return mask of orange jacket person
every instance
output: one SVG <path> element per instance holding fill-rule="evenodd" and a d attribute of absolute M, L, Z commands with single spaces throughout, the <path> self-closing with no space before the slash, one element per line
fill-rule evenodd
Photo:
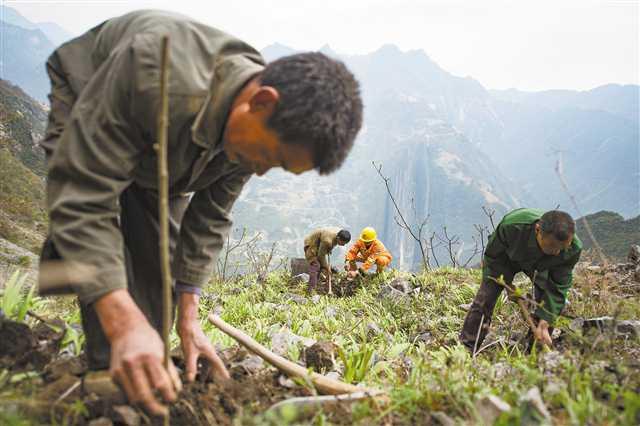
<path fill-rule="evenodd" d="M 366 272 L 369 268 L 375 264 L 377 268 L 377 273 L 381 272 L 392 262 L 392 256 L 379 239 L 378 241 L 376 231 L 371 227 L 365 227 L 362 231 L 358 240 L 350 248 L 345 257 L 345 267 L 350 277 L 354 277 L 359 272 Z M 358 269 L 357 263 L 363 263 Z"/>

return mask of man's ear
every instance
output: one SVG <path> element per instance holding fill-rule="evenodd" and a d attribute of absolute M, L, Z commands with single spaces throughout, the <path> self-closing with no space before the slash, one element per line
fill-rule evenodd
<path fill-rule="evenodd" d="M 270 86 L 260 86 L 251 96 L 249 100 L 250 112 L 264 112 L 271 114 L 278 102 L 280 96 L 278 91 L 274 88 Z"/>

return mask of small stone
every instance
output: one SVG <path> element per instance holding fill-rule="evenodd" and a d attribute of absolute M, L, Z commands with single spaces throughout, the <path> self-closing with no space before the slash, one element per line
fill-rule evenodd
<path fill-rule="evenodd" d="M 455 426 L 455 422 L 453 419 L 443 412 L 439 411 L 436 411 L 431 413 L 431 417 L 435 420 L 436 424 L 443 426 Z"/>
<path fill-rule="evenodd" d="M 561 363 L 564 359 L 563 355 L 559 352 L 554 350 L 543 354 L 541 360 L 542 358 L 543 367 L 545 371 L 551 371 L 557 369 Z"/>
<path fill-rule="evenodd" d="M 96 419 L 91 420 L 88 424 L 88 426 L 113 426 L 113 423 L 111 419 L 105 417 L 101 417 Z"/>
<path fill-rule="evenodd" d="M 327 318 L 331 318 L 332 319 L 336 317 L 337 315 L 337 311 L 335 307 L 333 306 L 327 306 L 325 309 L 324 313 Z"/>
<path fill-rule="evenodd" d="M 108 400 L 117 403 L 124 403 L 126 400 L 126 396 L 118 386 L 112 381 L 108 371 L 98 371 L 94 372 L 90 372 L 85 375 L 82 385 L 83 393 L 88 394 L 94 394 L 99 398 Z"/>
<path fill-rule="evenodd" d="M 335 359 L 337 352 L 337 346 L 332 342 L 325 341 L 323 342 L 318 342 L 305 350 L 305 360 L 307 367 L 313 368 L 316 372 L 320 372 L 324 370 L 327 370 L 333 367 L 335 363 Z"/>
<path fill-rule="evenodd" d="M 288 352 L 289 346 L 301 343 L 303 346 L 308 347 L 312 346 L 315 342 L 315 340 L 296 335 L 287 328 L 284 327 L 279 329 L 279 331 L 273 330 L 270 331 L 272 351 L 281 356 L 286 356 Z"/>
<path fill-rule="evenodd" d="M 79 397 L 81 389 L 80 383 L 80 379 L 69 374 L 65 374 L 45 387 L 39 395 L 42 400 L 55 401 L 63 395 L 66 394 L 65 399 L 73 399 Z"/>
<path fill-rule="evenodd" d="M 141 417 L 139 413 L 132 407 L 127 405 L 121 405 L 117 406 L 114 406 L 113 409 L 114 412 L 113 419 L 116 423 L 121 423 L 127 426 L 139 426 L 141 423 Z"/>
<path fill-rule="evenodd" d="M 314 304 L 318 304 L 320 302 L 321 298 L 321 296 L 316 294 L 312 296 L 311 301 Z"/>
<path fill-rule="evenodd" d="M 481 399 L 477 400 L 475 406 L 482 424 L 488 425 L 492 425 L 497 418 L 502 414 L 511 410 L 511 406 L 506 402 L 494 395 L 489 395 Z"/>
<path fill-rule="evenodd" d="M 63 356 L 50 363 L 45 367 L 44 372 L 48 380 L 55 380 L 66 374 L 70 374 L 76 376 L 82 376 L 87 370 L 87 365 L 83 358 L 72 356 Z"/>
<path fill-rule="evenodd" d="M 427 345 L 433 344 L 435 340 L 430 332 L 425 332 L 418 335 L 415 340 L 416 343 L 421 342 Z"/>
<path fill-rule="evenodd" d="M 469 311 L 472 305 L 472 303 L 468 303 L 466 304 L 462 304 L 458 305 L 459 308 L 464 311 Z"/>
<path fill-rule="evenodd" d="M 306 297 L 299 295 L 291 293 L 290 292 L 287 296 L 289 300 L 297 304 L 303 305 L 308 303 L 309 301 Z"/>
<path fill-rule="evenodd" d="M 260 356 L 252 355 L 247 357 L 241 361 L 233 364 L 230 369 L 232 373 L 240 373 L 239 375 L 247 374 L 252 375 L 257 373 L 265 368 L 264 361 Z"/>
<path fill-rule="evenodd" d="M 384 302 L 390 302 L 396 304 L 403 303 L 407 303 L 410 301 L 411 297 L 407 294 L 394 288 L 389 285 L 386 285 L 381 289 L 376 298 Z"/>
<path fill-rule="evenodd" d="M 279 385 L 289 389 L 296 388 L 298 385 L 290 378 L 285 375 L 281 375 L 278 377 L 278 381 Z"/>
<path fill-rule="evenodd" d="M 592 265 L 587 267 L 586 270 L 592 273 L 600 273 L 602 272 L 602 268 L 601 267 L 596 265 Z"/>
<path fill-rule="evenodd" d="M 374 322 L 369 322 L 366 326 L 367 334 L 369 338 L 372 338 L 380 335 L 384 331 Z"/>
<path fill-rule="evenodd" d="M 393 280 L 389 283 L 389 286 L 403 293 L 407 294 L 411 292 L 413 288 L 411 284 L 406 279 L 398 277 Z"/>
<path fill-rule="evenodd" d="M 631 337 L 640 338 L 640 321 L 634 320 L 624 320 L 622 321 L 618 321 L 616 330 L 618 334 L 625 335 Z"/>
<path fill-rule="evenodd" d="M 533 387 L 523 396 L 520 399 L 520 403 L 524 405 L 523 419 L 522 424 L 540 424 L 541 422 L 544 424 L 551 424 L 551 416 L 542 398 L 540 391 L 538 387 Z"/>
<path fill-rule="evenodd" d="M 309 274 L 305 273 L 301 273 L 292 277 L 292 281 L 295 283 L 308 283 L 310 279 L 310 278 Z"/>

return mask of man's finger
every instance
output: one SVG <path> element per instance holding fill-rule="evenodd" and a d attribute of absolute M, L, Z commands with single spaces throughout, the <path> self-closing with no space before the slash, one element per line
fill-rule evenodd
<path fill-rule="evenodd" d="M 167 407 L 159 403 L 153 395 L 150 384 L 150 378 L 148 378 L 146 373 L 145 368 L 141 368 L 140 363 L 125 362 L 125 370 L 134 390 L 135 396 L 133 401 L 142 404 L 149 413 L 156 416 L 163 416 L 169 413 Z"/>
<path fill-rule="evenodd" d="M 187 381 L 190 382 L 194 381 L 196 376 L 197 370 L 197 363 L 198 355 L 196 351 L 192 350 L 185 354 L 186 358 L 185 362 L 186 368 Z"/>
<path fill-rule="evenodd" d="M 169 372 L 165 370 L 164 366 L 157 362 L 150 362 L 145 364 L 145 369 L 151 383 L 152 389 L 159 392 L 165 401 L 175 401 L 176 397 L 177 397 L 173 381 L 170 376 Z"/>
<path fill-rule="evenodd" d="M 230 375 L 227 370 L 224 364 L 213 348 L 210 346 L 203 351 L 203 355 L 208 359 L 213 368 L 213 373 L 215 378 L 219 380 L 229 379 Z"/>
<path fill-rule="evenodd" d="M 181 381 L 179 373 L 172 361 L 169 366 L 169 372 L 173 385 L 177 392 L 181 392 L 182 390 L 182 381 Z"/>

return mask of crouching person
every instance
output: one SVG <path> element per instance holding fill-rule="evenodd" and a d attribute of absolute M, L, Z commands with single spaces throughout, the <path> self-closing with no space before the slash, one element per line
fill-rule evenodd
<path fill-rule="evenodd" d="M 309 291 L 313 290 L 317 284 L 319 273 L 323 270 L 328 277 L 332 273 L 330 264 L 328 260 L 328 256 L 337 245 L 344 246 L 351 240 L 351 235 L 349 231 L 335 227 L 324 227 L 315 230 L 304 239 L 304 251 L 306 259 L 309 264 Z"/>
<path fill-rule="evenodd" d="M 353 278 L 359 273 L 364 274 L 374 265 L 376 265 L 376 273 L 380 273 L 392 262 L 392 256 L 381 241 L 377 239 L 377 234 L 374 228 L 370 227 L 366 227 L 362 231 L 358 240 L 350 248 L 345 257 L 345 268 L 348 272 L 348 277 Z M 361 262 L 361 266 L 357 265 Z"/>
<path fill-rule="evenodd" d="M 545 213 L 541 210 L 522 208 L 513 211 L 504 216 L 489 239 L 483 258 L 482 267 L 482 279 L 480 287 L 467 314 L 460 336 L 461 342 L 471 350 L 480 346 L 488 331 L 496 302 L 503 288 L 494 281 L 503 275 L 506 284 L 511 284 L 516 273 L 522 271 L 534 281 L 534 296 L 538 305 L 534 314 L 534 322 L 538 324 L 533 337 L 547 345 L 552 345 L 551 335 L 553 323 L 564 307 L 567 293 L 572 284 L 572 271 L 580 256 L 582 248 L 582 243 L 575 234 L 575 224 L 570 215 L 562 211 L 554 210 Z"/>

